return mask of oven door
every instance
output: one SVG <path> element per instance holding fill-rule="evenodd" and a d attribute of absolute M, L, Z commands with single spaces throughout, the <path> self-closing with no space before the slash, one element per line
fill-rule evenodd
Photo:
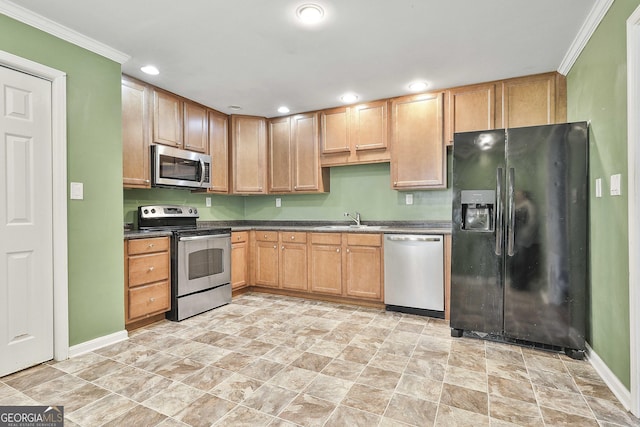
<path fill-rule="evenodd" d="M 191 236 L 178 236 L 177 279 L 176 296 L 179 297 L 230 283 L 230 261 L 231 243 L 230 234 L 217 234 L 213 235 Z"/>

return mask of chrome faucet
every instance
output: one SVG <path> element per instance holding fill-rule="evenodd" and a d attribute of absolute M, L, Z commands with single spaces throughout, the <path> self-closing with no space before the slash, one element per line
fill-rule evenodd
<path fill-rule="evenodd" d="M 360 214 L 359 212 L 355 212 L 355 217 L 353 217 L 350 213 L 346 212 L 343 215 L 349 218 L 355 222 L 357 226 L 361 226 L 360 221 L 361 221 Z"/>

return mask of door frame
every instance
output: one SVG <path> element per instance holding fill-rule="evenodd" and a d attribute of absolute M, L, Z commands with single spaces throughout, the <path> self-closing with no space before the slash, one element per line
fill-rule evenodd
<path fill-rule="evenodd" d="M 68 269 L 67 202 L 67 135 L 66 122 L 67 118 L 66 109 L 66 73 L 36 62 L 0 50 L 0 65 L 47 80 L 51 82 L 52 144 L 52 220 L 53 242 L 52 246 L 53 266 L 53 308 L 54 360 L 64 360 L 68 358 L 69 352 L 68 301 Z"/>
<path fill-rule="evenodd" d="M 640 7 L 638 7 L 627 20 L 627 121 L 628 179 L 628 183 L 629 275 L 630 333 L 630 389 L 631 395 L 630 410 L 636 416 L 640 416 L 640 363 L 638 359 L 640 355 L 640 270 L 636 263 L 640 256 L 640 227 L 634 219 L 640 214 L 640 198 L 637 193 L 640 189 L 640 121 L 638 117 L 640 113 Z"/>

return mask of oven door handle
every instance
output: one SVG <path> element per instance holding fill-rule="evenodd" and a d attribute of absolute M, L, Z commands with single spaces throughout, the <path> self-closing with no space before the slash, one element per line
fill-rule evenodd
<path fill-rule="evenodd" d="M 213 234 L 198 236 L 189 236 L 179 237 L 178 240 L 181 241 L 190 241 L 203 240 L 223 237 L 231 237 L 231 234 L 227 233 L 223 234 Z"/>

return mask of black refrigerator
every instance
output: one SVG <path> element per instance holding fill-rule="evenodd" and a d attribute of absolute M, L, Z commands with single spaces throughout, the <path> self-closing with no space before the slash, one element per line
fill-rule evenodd
<path fill-rule="evenodd" d="M 585 122 L 461 133 L 455 134 L 453 152 L 452 262 L 450 323 L 452 336 L 462 336 L 464 331 L 509 342 L 539 344 L 565 350 L 571 357 L 580 358 L 584 355 L 588 272 L 588 128 Z"/>

